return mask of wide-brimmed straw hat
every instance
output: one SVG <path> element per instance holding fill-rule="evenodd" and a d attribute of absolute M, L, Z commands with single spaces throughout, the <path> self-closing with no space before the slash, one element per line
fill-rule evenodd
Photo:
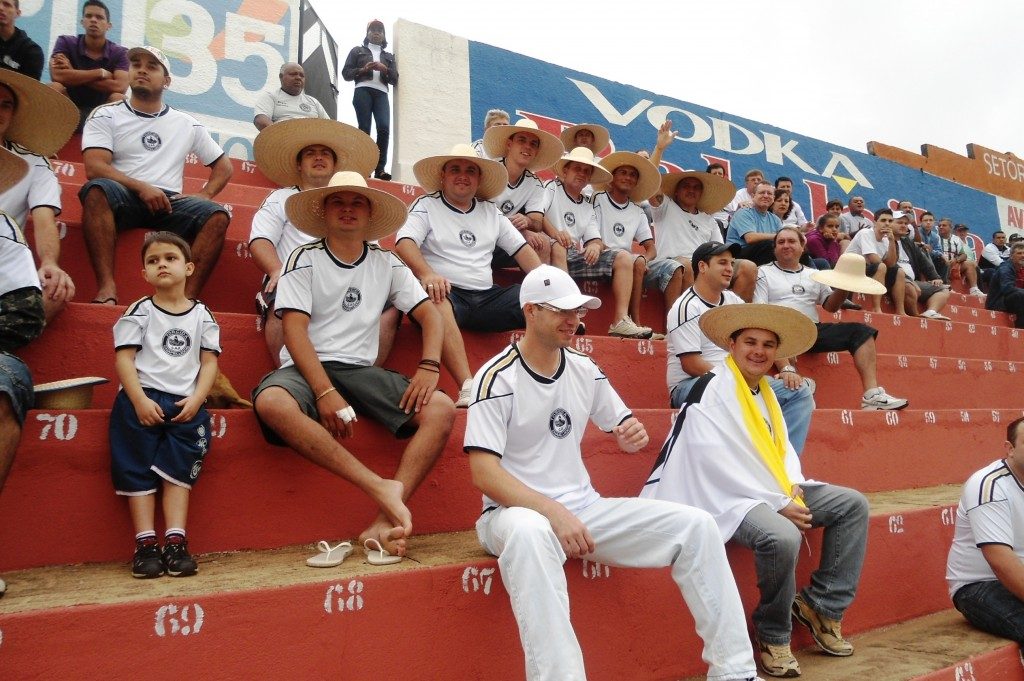
<path fill-rule="evenodd" d="M 673 200 L 678 184 L 684 179 L 693 177 L 700 180 L 703 186 L 702 194 L 697 206 L 698 210 L 708 214 L 712 214 L 724 208 L 734 197 L 737 190 L 734 184 L 724 177 L 701 171 L 672 172 L 661 176 L 661 193 L 665 195 L 667 200 Z"/>
<path fill-rule="evenodd" d="M 475 197 L 486 200 L 499 196 L 505 189 L 508 183 L 508 175 L 505 166 L 500 162 L 479 157 L 471 144 L 458 144 L 453 146 L 448 154 L 423 158 L 415 164 L 413 170 L 419 184 L 429 194 L 441 189 L 441 175 L 444 165 L 450 160 L 464 160 L 474 162 L 480 169 L 480 179 Z M 497 126 L 505 128 L 509 126 Z"/>
<path fill-rule="evenodd" d="M 334 120 L 301 118 L 281 121 L 264 128 L 255 139 L 253 149 L 257 167 L 266 177 L 281 186 L 299 185 L 300 179 L 297 158 L 303 148 L 313 145 L 322 145 L 331 149 L 336 156 L 335 171 L 355 171 L 366 177 L 376 169 L 379 158 L 379 150 L 372 138 L 357 128 Z"/>
<path fill-rule="evenodd" d="M 39 384 L 34 387 L 35 401 L 33 406 L 37 409 L 85 409 L 91 406 L 93 391 L 94 386 L 109 382 L 108 378 L 98 377 L 80 377 Z"/>
<path fill-rule="evenodd" d="M 817 330 L 810 318 L 795 309 L 777 305 L 745 303 L 718 306 L 702 314 L 699 319 L 700 328 L 710 341 L 719 347 L 728 350 L 732 334 L 739 330 L 753 328 L 771 331 L 780 339 L 776 354 L 778 358 L 794 357 L 803 353 L 813 345 L 817 336 Z"/>
<path fill-rule="evenodd" d="M 16 100 L 16 108 L 4 138 L 44 157 L 48 157 L 58 152 L 68 141 L 79 123 L 80 113 L 68 97 L 32 78 L 5 68 L 0 70 L 0 83 L 12 91 Z"/>
<path fill-rule="evenodd" d="M 293 225 L 305 233 L 318 238 L 326 236 L 328 229 L 325 221 L 324 202 L 329 195 L 345 191 L 361 194 L 369 200 L 371 207 L 371 214 L 363 239 L 368 241 L 379 240 L 393 233 L 404 224 L 407 216 L 406 206 L 400 199 L 385 192 L 368 187 L 365 178 L 360 173 L 353 171 L 341 171 L 333 175 L 326 187 L 301 191 L 289 197 L 285 205 L 286 215 Z"/>
<path fill-rule="evenodd" d="M 575 141 L 576 133 L 582 130 L 589 130 L 594 136 L 594 142 L 587 147 L 596 155 L 604 150 L 608 145 L 610 141 L 610 135 L 608 130 L 603 126 L 596 124 L 578 124 L 564 129 L 560 134 L 560 139 L 565 149 L 571 149 L 576 146 Z"/>
<path fill-rule="evenodd" d="M 813 280 L 839 290 L 872 295 L 883 295 L 886 290 L 885 285 L 872 278 L 866 276 L 866 260 L 862 255 L 855 253 L 842 253 L 833 269 L 820 271 L 811 275 Z"/>
<path fill-rule="evenodd" d="M 639 177 L 634 189 L 630 192 L 629 200 L 639 203 L 646 200 L 658 192 L 660 185 L 660 174 L 657 168 L 647 159 L 634 152 L 621 151 L 612 153 L 600 160 L 600 165 L 611 173 L 616 169 L 622 166 L 631 166 L 637 169 Z M 606 191 L 611 180 L 601 185 L 592 183 L 596 191 Z"/>
<path fill-rule="evenodd" d="M 15 185 L 23 179 L 27 173 L 29 168 L 27 162 L 21 157 L 0 146 L 0 193 L 4 192 Z"/>
<path fill-rule="evenodd" d="M 563 154 L 565 150 L 560 140 L 552 134 L 540 129 L 534 121 L 523 118 L 508 126 L 492 126 L 485 131 L 483 141 L 485 151 L 490 158 L 496 159 L 505 157 L 507 149 L 506 142 L 518 132 L 526 132 L 537 136 L 541 143 L 533 160 L 526 168 L 532 171 L 549 169 Z"/>
<path fill-rule="evenodd" d="M 612 178 L 610 172 L 600 165 L 595 159 L 594 153 L 589 147 L 574 147 L 573 149 L 554 164 L 553 169 L 557 175 L 561 176 L 563 170 L 566 165 L 571 162 L 575 162 L 587 165 L 593 168 L 593 173 L 591 177 L 591 183 L 605 183 L 610 182 Z"/>

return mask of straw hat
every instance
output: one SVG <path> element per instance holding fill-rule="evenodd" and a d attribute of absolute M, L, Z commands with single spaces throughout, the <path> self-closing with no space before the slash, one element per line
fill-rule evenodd
<path fill-rule="evenodd" d="M 371 207 L 371 214 L 363 239 L 367 241 L 379 240 L 393 233 L 404 224 L 407 214 L 406 206 L 400 199 L 385 192 L 367 187 L 366 180 L 360 173 L 353 171 L 342 171 L 334 174 L 326 187 L 301 191 L 289 197 L 285 203 L 286 214 L 291 223 L 305 233 L 317 238 L 325 237 L 328 231 L 324 213 L 324 201 L 329 195 L 345 191 L 361 194 L 369 200 Z"/>
<path fill-rule="evenodd" d="M 631 166 L 637 169 L 639 173 L 639 178 L 636 185 L 629 196 L 630 200 L 638 203 L 646 200 L 658 192 L 661 180 L 659 171 L 649 160 L 633 152 L 621 151 L 610 154 L 602 159 L 599 164 L 611 173 L 620 166 Z M 609 188 L 610 181 L 601 185 L 594 183 L 595 191 L 605 191 Z"/>
<path fill-rule="evenodd" d="M 872 295 L 883 295 L 886 290 L 885 285 L 872 278 L 866 276 L 866 261 L 862 255 L 855 253 L 843 253 L 832 270 L 819 271 L 811 275 L 813 280 L 839 290 Z"/>
<path fill-rule="evenodd" d="M 280 186 L 298 185 L 300 181 L 297 158 L 302 149 L 311 145 L 322 145 L 331 149 L 336 156 L 335 171 L 355 171 L 366 177 L 375 169 L 379 159 L 379 150 L 370 136 L 355 127 L 333 120 L 304 118 L 287 120 L 272 124 L 261 131 L 255 139 L 253 148 L 255 161 L 260 171 L 268 178 Z"/>
<path fill-rule="evenodd" d="M 490 158 L 496 159 L 505 157 L 507 149 L 506 143 L 516 132 L 526 132 L 537 136 L 540 141 L 540 146 L 532 162 L 527 166 L 528 170 L 534 171 L 548 169 L 561 157 L 565 150 L 559 139 L 552 134 L 541 130 L 533 120 L 523 118 L 508 126 L 493 126 L 485 131 L 483 139 L 484 150 Z"/>
<path fill-rule="evenodd" d="M 702 314 L 699 319 L 700 330 L 718 347 L 728 350 L 731 335 L 738 330 L 752 328 L 768 330 L 776 334 L 780 340 L 776 355 L 778 358 L 794 357 L 803 353 L 813 345 L 817 336 L 817 330 L 810 318 L 795 309 L 777 305 L 745 303 L 718 306 Z"/>
<path fill-rule="evenodd" d="M 604 150 L 608 145 L 610 141 L 610 135 L 608 130 L 603 126 L 596 124 L 580 124 L 565 128 L 560 135 L 560 139 L 565 149 L 572 149 L 575 145 L 575 134 L 581 130 L 588 130 L 594 135 L 594 142 L 587 147 L 596 155 Z"/>
<path fill-rule="evenodd" d="M 81 377 L 62 380 L 36 385 L 34 389 L 35 399 L 34 408 L 39 409 L 90 409 L 94 386 L 110 382 L 107 378 L 99 377 Z"/>
<path fill-rule="evenodd" d="M 23 179 L 29 170 L 27 162 L 21 157 L 0 146 L 0 193 L 4 192 L 15 185 Z"/>
<path fill-rule="evenodd" d="M 593 169 L 593 173 L 591 177 L 591 183 L 605 183 L 610 182 L 612 178 L 610 172 L 600 165 L 595 159 L 594 153 L 589 147 L 575 147 L 554 164 L 553 170 L 560 177 L 565 166 L 571 162 L 576 162 L 591 166 Z"/>
<path fill-rule="evenodd" d="M 458 144 L 453 146 L 448 154 L 421 159 L 413 166 L 414 174 L 421 187 L 429 194 L 441 190 L 441 175 L 444 165 L 451 160 L 465 160 L 474 162 L 482 172 L 475 197 L 486 200 L 499 196 L 505 189 L 508 183 L 507 171 L 501 162 L 479 157 L 473 147 L 468 144 Z M 504 128 L 509 126 L 496 126 Z"/>
<path fill-rule="evenodd" d="M 68 141 L 79 123 L 80 113 L 70 99 L 36 80 L 5 68 L 0 70 L 0 82 L 13 92 L 18 104 L 4 138 L 44 157 L 48 157 L 58 152 Z"/>
<path fill-rule="evenodd" d="M 661 176 L 661 187 L 660 192 L 666 196 L 667 200 L 673 200 L 677 186 L 683 179 L 693 177 L 701 181 L 703 185 L 703 191 L 697 206 L 698 210 L 710 215 L 720 210 L 732 201 L 737 191 L 735 185 L 729 180 L 723 177 L 700 171 L 687 171 L 666 174 Z"/>

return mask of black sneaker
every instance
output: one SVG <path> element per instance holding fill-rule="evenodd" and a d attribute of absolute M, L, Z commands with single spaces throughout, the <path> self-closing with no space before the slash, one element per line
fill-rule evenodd
<path fill-rule="evenodd" d="M 383 181 L 391 181 L 392 175 L 385 171 L 381 170 L 375 172 L 375 177 Z"/>
<path fill-rule="evenodd" d="M 165 570 L 164 562 L 161 556 L 160 549 L 157 543 L 154 542 L 137 546 L 132 563 L 132 576 L 141 579 L 147 579 L 159 577 L 164 574 Z"/>
<path fill-rule="evenodd" d="M 197 564 L 188 551 L 187 541 L 182 540 L 177 542 L 169 542 L 165 544 L 163 551 L 163 561 L 166 566 L 167 574 L 174 577 L 195 575 L 198 570 Z"/>

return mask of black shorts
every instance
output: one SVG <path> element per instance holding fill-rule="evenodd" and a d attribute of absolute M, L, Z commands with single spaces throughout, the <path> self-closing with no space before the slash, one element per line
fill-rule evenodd
<path fill-rule="evenodd" d="M 806 353 L 816 353 L 846 351 L 852 354 L 866 342 L 877 337 L 878 331 L 872 327 L 858 322 L 842 322 L 838 323 L 820 323 L 816 324 L 818 331 L 816 341 Z"/>
<path fill-rule="evenodd" d="M 453 287 L 447 296 L 453 308 L 455 319 L 460 329 L 478 331 L 498 332 L 525 328 L 525 319 L 519 301 L 520 284 L 505 287 L 493 286 L 489 289 L 478 291 Z"/>

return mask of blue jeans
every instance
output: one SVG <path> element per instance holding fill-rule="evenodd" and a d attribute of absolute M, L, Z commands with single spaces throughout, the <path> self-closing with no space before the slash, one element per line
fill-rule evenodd
<path fill-rule="evenodd" d="M 813 392 L 806 382 L 797 390 L 787 389 L 782 380 L 772 377 L 766 377 L 779 403 L 782 414 L 785 421 L 790 442 L 798 455 L 802 453 L 809 431 L 812 413 L 815 407 Z M 670 391 L 670 405 L 677 410 L 683 403 L 697 377 L 691 377 L 680 382 Z"/>
<path fill-rule="evenodd" d="M 13 412 L 20 428 L 23 424 L 27 411 L 33 407 L 34 395 L 32 378 L 28 367 L 20 358 L 6 352 L 0 352 L 0 393 L 7 395 L 11 403 Z M 0 484 L 4 481 L 0 477 Z"/>
<path fill-rule="evenodd" d="M 854 598 L 859 581 L 866 548 L 869 514 L 868 501 L 856 490 L 834 485 L 825 484 L 804 486 L 804 500 L 813 517 L 812 526 L 824 528 L 819 567 L 811 574 L 810 583 L 802 592 L 804 599 L 817 612 L 829 618 L 840 620 Z M 753 550 L 760 595 L 760 600 L 752 616 L 759 641 L 774 645 L 789 643 L 792 629 L 791 609 L 796 593 L 796 568 L 803 538 L 802 533 L 791 521 L 762 503 L 748 513 L 730 540 Z"/>
<path fill-rule="evenodd" d="M 369 136 L 370 132 L 371 115 L 375 123 L 377 135 L 376 141 L 380 154 L 375 172 L 379 174 L 383 172 L 386 164 L 389 143 L 390 129 L 390 105 L 387 93 L 370 87 L 355 87 L 352 103 L 356 114 L 358 128 Z"/>
<path fill-rule="evenodd" d="M 955 606 L 972 625 L 986 632 L 1013 640 L 1024 646 L 1024 603 L 997 580 L 971 583 L 962 587 L 955 592 L 952 599 Z"/>

